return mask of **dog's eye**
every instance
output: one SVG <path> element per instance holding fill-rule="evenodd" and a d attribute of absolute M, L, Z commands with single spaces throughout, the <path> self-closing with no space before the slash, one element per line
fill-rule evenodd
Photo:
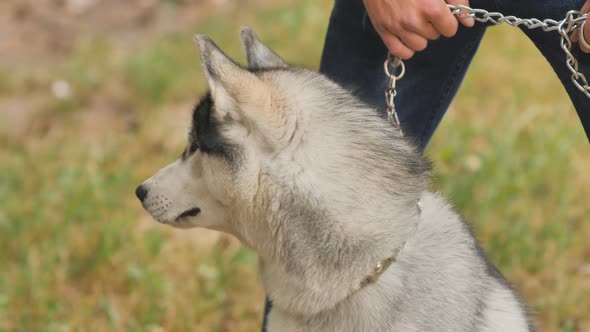
<path fill-rule="evenodd" d="M 197 142 L 191 142 L 189 149 L 189 155 L 193 154 L 199 147 Z"/>

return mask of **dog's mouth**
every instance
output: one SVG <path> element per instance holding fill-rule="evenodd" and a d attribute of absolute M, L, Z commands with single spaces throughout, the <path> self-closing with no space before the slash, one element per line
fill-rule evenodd
<path fill-rule="evenodd" d="M 201 211 L 201 209 L 196 207 L 185 211 L 179 215 L 175 218 L 175 221 L 178 221 L 184 218 L 189 217 L 193 217 L 198 215 Z"/>

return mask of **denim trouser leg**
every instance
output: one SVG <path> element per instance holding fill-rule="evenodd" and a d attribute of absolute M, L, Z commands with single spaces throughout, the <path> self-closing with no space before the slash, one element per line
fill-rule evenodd
<path fill-rule="evenodd" d="M 486 28 L 482 23 L 472 28 L 465 28 L 461 26 L 454 38 L 442 38 L 429 44 L 426 50 L 416 53 L 414 57 L 405 62 L 406 68 L 406 76 L 398 82 L 398 94 L 396 98 L 396 105 L 401 124 L 406 134 L 415 139 L 421 148 L 425 147 L 457 91 L 474 54 L 478 47 Z M 353 90 L 366 102 L 377 107 L 385 112 L 384 90 L 387 82 L 383 69 L 383 63 L 388 52 L 367 16 L 361 0 L 337 0 L 330 21 L 320 67 L 320 71 L 344 86 Z M 496 10 L 492 0 L 471 1 L 480 8 Z"/>
<path fill-rule="evenodd" d="M 417 142 L 422 149 L 426 146 L 456 93 L 487 26 L 478 22 L 474 28 L 466 28 L 460 25 L 458 33 L 452 38 L 442 38 L 429 44 L 426 50 L 418 53 L 411 59 L 406 62 L 406 76 L 398 82 L 398 94 L 396 104 L 399 117 L 405 132 Z M 346 87 L 354 91 L 365 101 L 385 111 L 385 102 L 383 94 L 387 82 L 383 72 L 383 64 L 387 50 L 372 26 L 361 0 L 336 0 L 325 42 L 320 71 Z M 559 45 L 559 34 L 555 32 L 545 32 L 540 29 L 530 30 L 523 28 L 528 37 L 532 40 L 554 69 L 565 88 L 581 120 L 586 132 L 590 136 L 590 100 L 574 86 L 570 79 L 571 75 L 565 65 L 565 56 Z M 471 0 L 471 6 L 523 18 L 550 18 L 561 21 L 567 11 L 581 8 L 586 0 L 519 0 Z M 573 45 L 573 52 L 580 64 L 580 71 L 590 78 L 590 55 L 582 53 L 577 45 Z"/>

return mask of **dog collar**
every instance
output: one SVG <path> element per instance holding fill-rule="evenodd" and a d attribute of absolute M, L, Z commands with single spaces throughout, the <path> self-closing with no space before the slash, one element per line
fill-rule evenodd
<path fill-rule="evenodd" d="M 383 273 L 395 262 L 396 262 L 399 257 L 402 253 L 408 241 L 406 239 L 397 249 L 393 255 L 378 262 L 371 274 L 361 281 L 360 288 L 363 288 L 368 285 L 376 282 Z M 422 210 L 421 207 L 421 201 L 417 202 L 418 215 L 421 215 Z M 418 226 L 416 225 L 414 232 L 415 232 Z"/>
<path fill-rule="evenodd" d="M 363 280 L 361 282 L 360 287 L 363 288 L 368 285 L 376 282 L 383 273 L 396 261 L 398 257 L 401 253 L 407 242 L 407 241 L 400 246 L 395 254 L 377 263 L 377 264 L 373 272 Z"/>

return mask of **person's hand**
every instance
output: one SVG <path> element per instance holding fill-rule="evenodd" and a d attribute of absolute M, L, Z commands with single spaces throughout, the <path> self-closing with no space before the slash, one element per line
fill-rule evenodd
<path fill-rule="evenodd" d="M 436 40 L 441 36 L 450 37 L 454 36 L 458 29 L 458 20 L 465 26 L 470 27 L 474 25 L 474 19 L 465 17 L 457 19 L 447 7 L 447 3 L 457 5 L 470 5 L 468 0 L 415 0 L 363 0 L 369 16 L 374 27 L 384 42 L 390 53 L 403 59 L 409 59 L 417 52 L 425 49 L 429 40 Z"/>
<path fill-rule="evenodd" d="M 580 11 L 584 13 L 588 14 L 585 25 L 584 26 L 584 35 L 586 42 L 590 44 L 590 0 L 588 0 L 585 4 Z M 580 47 L 583 52 L 586 53 L 590 53 L 590 48 L 586 48 L 583 43 L 579 40 L 579 33 L 577 30 L 572 36 L 572 41 L 577 42 L 579 42 Z"/>

